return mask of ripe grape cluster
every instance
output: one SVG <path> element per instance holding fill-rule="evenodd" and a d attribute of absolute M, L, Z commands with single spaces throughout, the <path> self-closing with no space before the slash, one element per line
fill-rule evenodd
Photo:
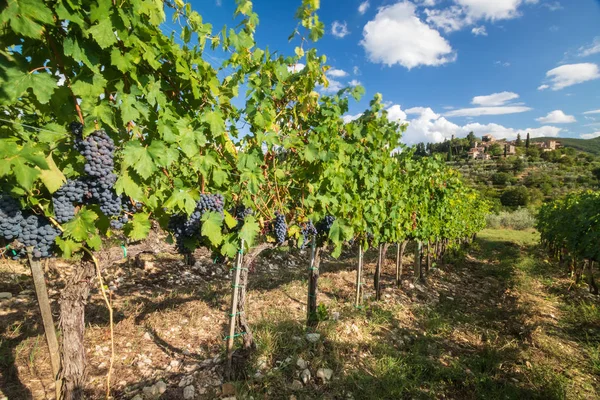
<path fill-rule="evenodd" d="M 61 223 L 67 222 L 75 217 L 75 204 L 81 204 L 94 203 L 98 204 L 101 212 L 108 217 L 112 217 L 110 223 L 113 228 L 122 229 L 129 219 L 128 213 L 136 212 L 130 205 L 129 199 L 125 195 L 120 196 L 116 194 L 114 187 L 118 177 L 113 173 L 114 167 L 114 156 L 115 146 L 113 141 L 104 130 L 96 130 L 83 139 L 83 126 L 77 122 L 72 122 L 69 127 L 75 138 L 75 147 L 85 158 L 84 170 L 87 176 L 74 180 L 67 181 L 53 196 L 53 202 L 56 219 Z"/>
<path fill-rule="evenodd" d="M 199 199 L 193 212 L 189 217 L 185 215 L 179 214 L 173 215 L 170 220 L 168 228 L 176 239 L 177 249 L 182 253 L 186 253 L 186 248 L 185 243 L 192 239 L 200 238 L 201 228 L 201 220 L 203 215 L 207 212 L 215 212 L 223 215 L 224 205 L 224 197 L 220 194 L 201 194 Z"/>
<path fill-rule="evenodd" d="M 13 198 L 6 194 L 0 194 L 0 236 L 6 240 L 16 240 L 26 247 L 33 247 L 33 256 L 36 258 L 48 257 L 52 255 L 51 249 L 54 243 L 56 237 L 60 234 L 59 230 L 52 226 L 46 218 L 32 214 L 28 215 L 21 211 L 19 205 Z M 26 250 L 22 249 L 18 252 L 14 252 L 14 258 L 18 258 L 26 255 Z"/>
<path fill-rule="evenodd" d="M 74 204 L 83 203 L 84 197 L 88 190 L 86 182 L 82 180 L 68 180 L 59 190 L 55 192 L 52 198 L 56 220 L 60 223 L 65 223 L 75 217 L 75 209 Z"/>
<path fill-rule="evenodd" d="M 273 230 L 278 244 L 282 244 L 285 242 L 287 234 L 287 226 L 284 215 L 278 212 L 275 212 L 275 219 L 273 222 Z"/>
<path fill-rule="evenodd" d="M 329 232 L 334 221 L 335 221 L 335 217 L 334 217 L 330 215 L 326 215 L 317 225 L 317 229 L 319 233 L 327 235 Z"/>
<path fill-rule="evenodd" d="M 301 231 L 301 233 L 303 236 L 303 241 L 302 248 L 306 247 L 310 240 L 316 236 L 318 232 L 316 228 L 311 220 L 309 220 L 304 226 Z"/>
<path fill-rule="evenodd" d="M 243 205 L 239 205 L 232 209 L 230 210 L 230 214 L 234 215 L 238 222 L 237 225 L 237 229 L 241 229 L 244 223 L 246 216 L 253 215 L 254 211 L 249 207 L 247 207 Z"/>

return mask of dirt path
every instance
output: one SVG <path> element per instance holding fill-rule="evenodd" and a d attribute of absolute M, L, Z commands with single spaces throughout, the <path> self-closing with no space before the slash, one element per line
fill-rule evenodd
<path fill-rule="evenodd" d="M 361 309 L 353 306 L 356 254 L 348 253 L 338 260 L 324 259 L 319 286 L 320 322 L 314 333 L 305 331 L 307 254 L 271 252 L 258 261 L 251 276 L 248 316 L 255 330 L 258 348 L 251 358 L 246 380 L 223 384 L 221 362 L 230 283 L 227 271 L 205 258 L 193 267 L 186 266 L 176 257 L 149 258 L 142 267 L 117 265 L 108 277 L 115 290 L 117 357 L 113 381 L 116 398 L 181 399 L 184 386 L 194 386 L 196 399 L 235 397 L 239 399 L 380 399 L 425 398 L 480 399 L 591 399 L 600 396 L 600 314 L 597 298 L 587 294 L 584 287 L 568 291 L 569 282 L 564 272 L 546 261 L 535 245 L 535 233 L 485 230 L 467 253 L 453 257 L 446 265 L 433 268 L 425 285 L 413 284 L 411 267 L 405 271 L 402 288 L 395 288 L 391 259 L 383 273 L 383 299 L 375 303 L 371 287 L 375 253 L 367 253 L 364 279 L 366 298 Z M 2 269 L 1 291 L 15 291 L 15 298 L 3 301 L 0 321 L 2 377 L 0 392 L 10 399 L 52 398 L 46 351 L 26 271 L 12 264 L 10 269 Z M 90 398 L 100 398 L 108 358 L 106 312 L 96 294 L 88 311 L 87 345 L 90 368 Z M 154 384 L 163 380 L 167 389 L 161 396 Z M 53 299 L 61 288 L 52 287 Z"/>

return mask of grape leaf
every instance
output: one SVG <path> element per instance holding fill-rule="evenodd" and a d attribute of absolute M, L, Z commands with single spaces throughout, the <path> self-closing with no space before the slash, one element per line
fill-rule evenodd
<path fill-rule="evenodd" d="M 248 247 L 252 247 L 254 243 L 256 237 L 260 230 L 260 227 L 256 220 L 254 216 L 250 215 L 245 217 L 244 222 L 239 234 L 240 239 L 242 239 L 246 242 Z"/>
<path fill-rule="evenodd" d="M 140 240 L 146 238 L 151 228 L 151 223 L 149 219 L 149 214 L 143 213 L 138 213 L 133 216 L 133 220 L 131 222 L 127 233 L 130 238 L 134 240 Z"/>
<path fill-rule="evenodd" d="M 16 177 L 17 181 L 23 188 L 27 190 L 31 190 L 35 181 L 40 175 L 40 171 L 27 165 L 26 164 L 23 159 L 19 157 L 20 158 L 16 158 L 12 161 L 13 165 L 13 171 Z"/>
<path fill-rule="evenodd" d="M 57 191 L 63 184 L 66 180 L 64 175 L 56 165 L 54 161 L 52 153 L 50 153 L 46 159 L 48 165 L 48 169 L 41 169 L 40 174 L 40 178 L 51 194 Z"/>
<path fill-rule="evenodd" d="M 212 245 L 217 246 L 222 242 L 223 238 L 221 231 L 221 226 L 223 221 L 223 217 L 219 213 L 213 212 L 206 212 L 202 217 L 202 225 L 201 234 L 209 239 Z"/>
<path fill-rule="evenodd" d="M 99 216 L 94 211 L 87 209 L 84 206 L 75 216 L 75 218 L 69 222 L 63 225 L 64 231 L 64 235 L 68 238 L 72 238 L 77 241 L 80 242 L 87 240 L 90 234 L 95 234 L 96 231 L 95 222 Z"/>

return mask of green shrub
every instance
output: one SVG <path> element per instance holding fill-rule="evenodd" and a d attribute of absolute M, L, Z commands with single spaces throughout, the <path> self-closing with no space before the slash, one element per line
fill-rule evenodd
<path fill-rule="evenodd" d="M 503 211 L 497 214 L 490 214 L 487 218 L 487 227 L 495 229 L 502 228 L 521 230 L 529 229 L 534 227 L 536 223 L 535 218 L 529 210 L 525 208 L 521 208 L 512 212 Z"/>

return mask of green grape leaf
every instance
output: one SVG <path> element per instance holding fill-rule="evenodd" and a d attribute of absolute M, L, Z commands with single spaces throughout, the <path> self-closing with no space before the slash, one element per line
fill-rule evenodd
<path fill-rule="evenodd" d="M 95 221 L 98 219 L 98 215 L 93 211 L 84 207 L 76 214 L 74 219 L 63 225 L 64 231 L 64 235 L 68 238 L 72 238 L 77 241 L 81 242 L 88 239 L 89 235 L 96 233 Z"/>
<path fill-rule="evenodd" d="M 231 229 L 237 226 L 237 221 L 226 209 L 224 212 L 224 219 L 226 224 L 229 229 Z"/>
<path fill-rule="evenodd" d="M 60 248 L 62 253 L 62 257 L 66 259 L 70 259 L 74 253 L 78 251 L 82 248 L 82 244 L 74 241 L 71 239 L 65 239 L 59 236 L 55 238 L 55 242 Z"/>
<path fill-rule="evenodd" d="M 101 249 L 102 245 L 102 240 L 99 234 L 94 234 L 86 240 L 86 243 L 91 249 L 96 251 Z"/>
<path fill-rule="evenodd" d="M 250 215 L 245 217 L 243 226 L 240 230 L 239 235 L 240 239 L 242 239 L 246 242 L 248 247 L 252 247 L 254 243 L 256 237 L 260 231 L 260 227 L 254 216 Z"/>
<path fill-rule="evenodd" d="M 223 221 L 223 217 L 219 213 L 213 212 L 208 212 L 202 215 L 202 223 L 201 234 L 209 239 L 212 245 L 217 246 L 222 242 L 223 238 L 221 231 L 221 226 Z"/>
<path fill-rule="evenodd" d="M 133 217 L 133 219 L 129 225 L 127 233 L 128 237 L 134 240 L 141 240 L 147 237 L 150 231 L 151 227 L 151 223 L 149 219 L 149 214 L 143 213 L 136 213 Z"/>
<path fill-rule="evenodd" d="M 40 178 L 48 190 L 51 194 L 57 191 L 66 181 L 66 179 L 64 175 L 56 165 L 54 161 L 52 153 L 50 153 L 46 159 L 48 165 L 48 169 L 40 169 Z"/>
<path fill-rule="evenodd" d="M 106 49 L 117 42 L 117 39 L 113 31 L 114 31 L 110 18 L 103 17 L 98 24 L 93 26 L 87 30 L 88 36 L 95 40 L 102 49 Z"/>
<path fill-rule="evenodd" d="M 16 158 L 12 161 L 13 167 L 13 171 L 17 180 L 17 183 L 27 190 L 31 190 L 35 181 L 39 176 L 40 172 L 38 169 L 30 167 L 24 162 L 23 158 L 19 157 L 20 158 Z"/>

